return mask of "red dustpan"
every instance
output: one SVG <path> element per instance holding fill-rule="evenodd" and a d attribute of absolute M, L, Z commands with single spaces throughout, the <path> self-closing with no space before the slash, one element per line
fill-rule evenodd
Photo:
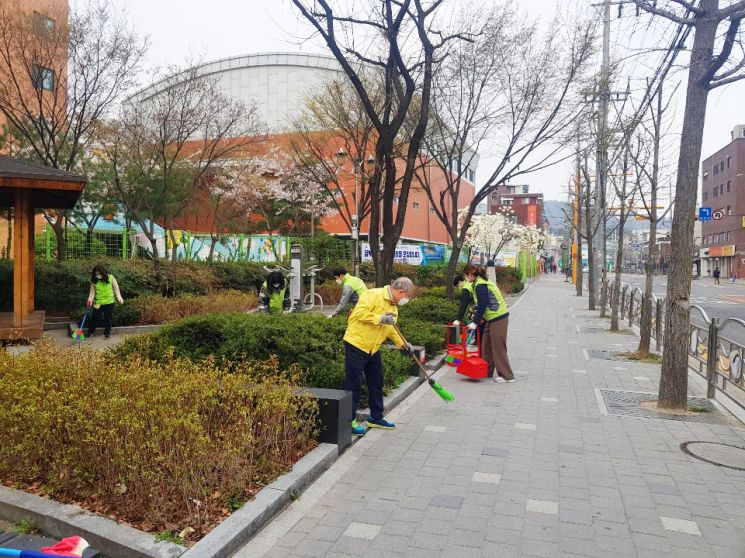
<path fill-rule="evenodd" d="M 482 379 L 488 377 L 488 367 L 486 362 L 481 358 L 481 345 L 480 332 L 477 327 L 476 331 L 476 349 L 468 349 L 466 330 L 461 335 L 461 346 L 463 358 L 456 370 L 457 373 L 473 379 Z"/>

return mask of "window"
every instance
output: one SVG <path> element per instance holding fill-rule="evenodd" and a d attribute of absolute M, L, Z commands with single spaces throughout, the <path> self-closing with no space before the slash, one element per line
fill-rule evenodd
<path fill-rule="evenodd" d="M 512 206 L 513 200 L 511 199 L 505 199 L 504 201 L 503 199 L 502 205 L 508 206 Z"/>
<path fill-rule="evenodd" d="M 704 192 L 702 198 L 704 202 L 708 201 L 708 192 Z"/>
<path fill-rule="evenodd" d="M 33 14 L 33 25 L 34 33 L 40 36 L 50 36 L 55 31 L 56 25 L 56 21 L 53 19 L 40 13 L 35 11 Z"/>
<path fill-rule="evenodd" d="M 727 206 L 726 210 L 726 214 L 728 215 L 732 215 L 731 206 Z"/>
<path fill-rule="evenodd" d="M 399 196 L 394 196 L 393 200 L 395 204 L 396 203 L 399 203 Z"/>
<path fill-rule="evenodd" d="M 719 188 L 720 190 L 720 194 L 723 194 L 724 192 L 724 184 L 721 184 Z"/>
<path fill-rule="evenodd" d="M 413 209 L 419 209 L 420 207 L 420 206 L 419 202 L 413 202 Z"/>
<path fill-rule="evenodd" d="M 526 205 L 530 204 L 530 199 L 527 197 L 523 197 L 522 200 L 522 205 Z"/>
<path fill-rule="evenodd" d="M 730 168 L 731 166 L 731 157 L 729 156 L 727 156 L 727 168 Z"/>
<path fill-rule="evenodd" d="M 714 165 L 713 170 L 713 174 L 715 177 L 718 173 L 718 165 Z"/>
<path fill-rule="evenodd" d="M 430 208 L 429 210 L 429 214 L 432 215 L 436 214 L 435 213 L 435 209 L 434 208 Z"/>
<path fill-rule="evenodd" d="M 726 191 L 729 192 L 730 192 L 731 188 L 731 181 L 727 181 L 727 186 Z"/>
<path fill-rule="evenodd" d="M 713 189 L 713 197 L 717 197 L 719 192 L 718 186 Z"/>
<path fill-rule="evenodd" d="M 523 187 L 522 185 L 522 192 L 524 193 L 528 193 L 529 191 L 529 187 L 528 185 L 524 185 Z"/>
<path fill-rule="evenodd" d="M 723 160 L 720 164 L 720 172 L 723 172 L 724 170 L 724 166 L 725 164 Z"/>
<path fill-rule="evenodd" d="M 39 65 L 34 65 L 32 71 L 32 81 L 35 88 L 51 91 L 55 88 L 55 75 L 53 70 Z"/>
<path fill-rule="evenodd" d="M 516 193 L 515 192 L 515 186 L 508 186 L 507 189 L 507 193 L 512 194 Z"/>
<path fill-rule="evenodd" d="M 708 180 L 709 175 L 708 171 L 704 171 L 703 174 L 703 179 L 704 181 Z"/>

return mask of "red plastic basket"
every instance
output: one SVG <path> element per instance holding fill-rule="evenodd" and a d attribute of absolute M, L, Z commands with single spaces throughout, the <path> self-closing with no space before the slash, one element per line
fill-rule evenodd
<path fill-rule="evenodd" d="M 476 329 L 476 350 L 469 350 L 467 344 L 467 332 L 464 325 L 461 335 L 461 347 L 464 357 L 458 366 L 456 372 L 467 377 L 474 379 L 482 379 L 488 377 L 488 364 L 482 359 L 481 350 L 480 329 Z"/>

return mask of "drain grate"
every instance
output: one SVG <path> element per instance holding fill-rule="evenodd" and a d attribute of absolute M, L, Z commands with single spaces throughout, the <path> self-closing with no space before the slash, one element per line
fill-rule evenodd
<path fill-rule="evenodd" d="M 587 349 L 587 354 L 591 359 L 615 361 L 620 360 L 616 352 L 598 349 Z"/>
<path fill-rule="evenodd" d="M 596 392 L 598 396 L 598 402 L 601 408 L 601 413 L 614 416 L 661 419 L 703 423 L 732 425 L 731 421 L 706 398 L 689 398 L 689 407 L 705 411 L 684 415 L 676 415 L 643 408 L 640 403 L 657 400 L 657 393 L 602 389 L 597 388 Z"/>
<path fill-rule="evenodd" d="M 705 462 L 715 465 L 741 471 L 745 471 L 745 448 L 739 446 L 717 442 L 697 441 L 688 441 L 680 444 L 681 450 L 688 455 Z"/>

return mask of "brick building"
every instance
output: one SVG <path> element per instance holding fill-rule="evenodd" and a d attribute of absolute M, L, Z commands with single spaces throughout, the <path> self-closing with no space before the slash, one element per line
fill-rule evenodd
<path fill-rule="evenodd" d="M 701 244 L 702 275 L 710 275 L 717 266 L 720 270 L 722 277 L 729 277 L 734 273 L 739 278 L 745 278 L 745 125 L 738 125 L 733 129 L 730 143 L 702 162 L 702 182 L 701 207 L 711 208 L 714 216 L 722 218 L 703 222 Z"/>
<path fill-rule="evenodd" d="M 522 225 L 544 228 L 546 222 L 544 212 L 543 197 L 543 193 L 530 193 L 528 185 L 507 185 L 499 187 L 497 191 L 489 195 L 488 208 L 489 213 L 496 213 L 502 206 L 510 206 L 514 212 L 518 223 Z"/>

